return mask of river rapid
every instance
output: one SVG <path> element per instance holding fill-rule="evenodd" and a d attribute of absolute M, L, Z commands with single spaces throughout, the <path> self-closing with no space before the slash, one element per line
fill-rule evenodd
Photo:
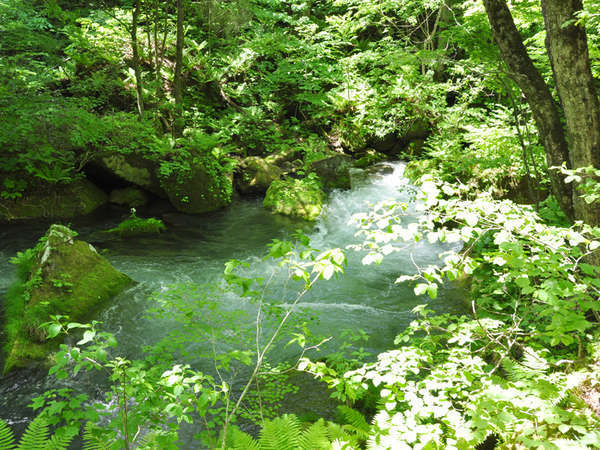
<path fill-rule="evenodd" d="M 289 238 L 296 229 L 303 228 L 310 238 L 312 247 L 320 249 L 343 247 L 361 242 L 355 235 L 357 230 L 350 220 L 353 214 L 367 211 L 370 204 L 389 199 L 404 201 L 409 199 L 409 187 L 402 175 L 404 163 L 391 163 L 369 174 L 357 171 L 353 176 L 353 189 L 346 191 L 333 191 L 327 206 L 314 226 L 271 214 L 262 208 L 262 199 L 238 199 L 226 210 L 199 216 L 187 216 L 170 211 L 166 205 L 159 203 L 138 212 L 141 217 L 151 216 L 162 217 L 167 226 L 167 231 L 157 236 L 107 240 L 98 238 L 98 231 L 113 227 L 129 214 L 121 208 L 110 207 L 85 218 L 74 220 L 69 225 L 79 233 L 79 238 L 91 242 L 119 270 L 134 278 L 138 283 L 115 298 L 99 317 L 105 329 L 115 334 L 122 354 L 134 359 L 142 354 L 142 347 L 160 340 L 174 324 L 170 320 L 149 319 L 146 312 L 153 304 L 148 299 L 155 292 L 167 292 L 172 284 L 190 284 L 221 283 L 225 263 L 232 258 L 250 263 L 247 276 L 268 276 L 275 262 L 263 261 L 270 240 Z M 378 266 L 362 266 L 363 253 L 347 250 L 348 265 L 343 276 L 318 284 L 301 300 L 300 309 L 314 314 L 319 320 L 313 332 L 336 338 L 343 329 L 363 329 L 370 337 L 364 348 L 374 355 L 391 347 L 395 336 L 415 318 L 411 311 L 416 305 L 427 303 L 437 312 L 459 312 L 464 310 L 464 292 L 458 287 L 451 285 L 444 286 L 435 300 L 415 296 L 410 285 L 394 283 L 399 275 L 414 272 L 415 268 L 407 253 L 392 253 Z M 57 381 L 39 370 L 17 372 L 0 380 L 0 417 L 19 429 L 35 415 L 27 406 L 32 398 L 48 389 L 57 387 Z M 0 226 L 0 300 L 14 279 L 15 271 L 9 260 L 18 251 L 31 247 L 47 229 L 49 223 L 38 223 Z M 301 392 L 286 399 L 281 412 L 330 414 L 332 406 L 325 394 L 313 389 L 307 394 Z M 421 242 L 411 247 L 414 259 L 422 266 L 438 262 L 438 254 L 448 249 L 442 245 Z M 81 376 L 66 381 L 65 385 L 86 391 L 92 398 L 103 398 L 102 386 L 92 377 Z M 240 307 L 240 298 L 233 295 L 224 295 L 215 299 L 225 310 Z M 276 278 L 274 283 L 286 282 Z M 196 448 L 190 441 L 189 448 Z"/>

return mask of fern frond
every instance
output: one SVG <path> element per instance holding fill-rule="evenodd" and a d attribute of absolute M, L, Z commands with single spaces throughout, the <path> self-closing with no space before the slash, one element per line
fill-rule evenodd
<path fill-rule="evenodd" d="M 261 448 L 258 441 L 257 441 L 250 435 L 242 431 L 238 427 L 233 427 L 228 434 L 226 447 L 230 450 L 260 450 Z"/>
<path fill-rule="evenodd" d="M 69 445 L 75 436 L 75 433 L 65 433 L 61 434 L 56 434 L 52 435 L 43 450 L 63 450 L 67 449 Z"/>
<path fill-rule="evenodd" d="M 12 450 L 16 447 L 14 435 L 11 429 L 8 425 L 4 420 L 0 419 L 0 449 Z"/>
<path fill-rule="evenodd" d="M 45 448 L 48 442 L 48 433 L 49 433 L 47 420 L 39 416 L 30 422 L 21 439 L 17 448 L 17 450 L 37 450 Z"/>
<path fill-rule="evenodd" d="M 84 441 L 83 450 L 110 450 L 110 443 L 106 443 L 108 442 L 99 435 L 100 428 L 92 424 L 91 422 L 87 422 L 84 428 L 83 437 Z"/>
<path fill-rule="evenodd" d="M 369 434 L 371 430 L 371 427 L 365 418 L 360 412 L 349 407 L 344 405 L 337 406 L 340 415 L 349 427 L 348 428 L 353 432 L 361 439 L 365 440 L 368 439 Z"/>
<path fill-rule="evenodd" d="M 260 443 L 261 450 L 297 450 L 300 446 L 301 425 L 299 419 L 294 415 L 285 415 L 271 421 L 267 421 L 261 430 Z"/>
<path fill-rule="evenodd" d="M 349 425 L 345 425 L 343 426 L 332 422 L 328 422 L 327 427 L 327 435 L 330 441 L 337 442 L 342 442 L 345 444 L 349 444 L 352 446 L 348 448 L 358 448 L 359 446 L 358 440 L 356 436 L 349 434 L 345 427 Z"/>
<path fill-rule="evenodd" d="M 300 438 L 301 448 L 304 450 L 318 450 L 316 449 L 325 450 L 331 448 L 331 444 L 327 434 L 327 428 L 323 419 L 321 418 L 302 433 Z"/>

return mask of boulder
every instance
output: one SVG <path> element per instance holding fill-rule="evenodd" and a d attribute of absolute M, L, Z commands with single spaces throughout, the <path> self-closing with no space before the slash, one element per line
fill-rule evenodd
<path fill-rule="evenodd" d="M 350 156 L 343 154 L 337 154 L 332 156 L 331 156 L 314 161 L 309 164 L 308 170 L 317 174 L 323 183 L 323 187 L 327 190 L 336 189 L 350 189 L 350 177 L 349 170 L 352 166 L 352 160 Z"/>
<path fill-rule="evenodd" d="M 307 179 L 285 179 L 275 181 L 270 185 L 263 202 L 263 206 L 277 213 L 310 221 L 314 221 L 320 214 L 327 197 L 316 181 Z"/>
<path fill-rule="evenodd" d="M 87 170 L 94 173 L 94 178 L 104 178 L 108 179 L 108 183 L 102 183 L 98 180 L 96 180 L 101 187 L 105 184 L 115 184 L 115 180 L 120 180 L 122 184 L 133 184 L 142 188 L 160 197 L 165 197 L 165 193 L 162 188 L 158 174 L 159 165 L 158 161 L 142 155 L 132 154 L 125 155 L 117 153 L 105 155 L 92 162 Z"/>
<path fill-rule="evenodd" d="M 354 163 L 354 166 L 358 168 L 365 168 L 386 160 L 387 156 L 384 154 L 373 149 L 366 149 Z"/>
<path fill-rule="evenodd" d="M 149 202 L 150 199 L 148 194 L 144 190 L 134 187 L 125 187 L 127 188 L 113 190 L 110 194 L 109 201 L 115 204 L 131 207 L 137 207 L 145 205 Z"/>
<path fill-rule="evenodd" d="M 211 155 L 202 155 L 195 153 L 188 156 L 186 163 L 189 170 L 171 173 L 167 178 L 162 181 L 162 186 L 170 202 L 178 211 L 186 213 L 197 214 L 218 210 L 230 204 L 233 190 L 232 179 L 214 159 Z"/>
<path fill-rule="evenodd" d="M 15 258 L 18 265 L 19 279 L 9 290 L 6 296 L 6 356 L 3 370 L 4 374 L 14 368 L 27 366 L 36 361 L 45 359 L 60 341 L 60 337 L 48 340 L 46 331 L 38 326 L 51 320 L 50 315 L 59 315 L 68 316 L 70 321 L 77 322 L 86 321 L 108 300 L 133 283 L 130 277 L 119 272 L 88 243 L 75 239 L 76 233 L 67 227 L 60 225 L 52 225 L 46 234 L 34 248 L 20 254 Z"/>
<path fill-rule="evenodd" d="M 272 182 L 281 178 L 282 174 L 282 170 L 275 164 L 267 162 L 266 159 L 258 157 L 247 157 L 241 161 L 238 167 L 235 178 L 235 183 L 237 191 L 244 195 L 264 195 Z"/>
<path fill-rule="evenodd" d="M 26 191 L 20 199 L 0 199 L 0 222 L 23 219 L 56 218 L 67 219 L 90 213 L 99 207 L 107 203 L 108 197 L 105 193 L 88 180 L 82 179 L 66 185 L 53 184 Z"/>
<path fill-rule="evenodd" d="M 265 163 L 272 164 L 278 167 L 282 170 L 282 175 L 286 175 L 295 173 L 303 167 L 302 156 L 301 151 L 296 148 L 290 148 L 282 150 L 265 157 Z"/>

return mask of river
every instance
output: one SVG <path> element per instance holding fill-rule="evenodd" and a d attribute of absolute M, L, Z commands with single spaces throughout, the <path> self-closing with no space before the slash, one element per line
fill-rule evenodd
<path fill-rule="evenodd" d="M 111 240 L 97 239 L 98 232 L 114 226 L 128 214 L 120 208 L 109 208 L 70 223 L 82 239 L 93 242 L 117 269 L 129 275 L 139 283 L 115 298 L 100 316 L 104 328 L 116 334 L 122 352 L 130 358 L 140 356 L 142 347 L 163 337 L 173 325 L 169 320 L 148 319 L 146 312 L 153 305 L 148 299 L 153 292 L 169 290 L 173 284 L 191 284 L 220 283 L 225 263 L 233 258 L 250 263 L 249 276 L 266 276 L 273 268 L 273 262 L 263 261 L 267 245 L 273 238 L 286 239 L 301 226 L 309 236 L 313 247 L 323 249 L 346 246 L 360 242 L 350 221 L 353 214 L 367 211 L 370 204 L 389 199 L 408 201 L 409 195 L 406 180 L 402 178 L 404 163 L 394 163 L 369 176 L 354 174 L 352 190 L 332 192 L 327 206 L 314 226 L 271 214 L 262 208 L 261 199 L 237 199 L 231 207 L 222 211 L 198 216 L 187 216 L 169 211 L 160 203 L 138 212 L 139 216 L 153 215 L 165 218 L 167 231 L 158 236 Z M 323 335 L 337 337 L 342 329 L 363 329 L 370 337 L 364 348 L 373 355 L 392 346 L 394 338 L 415 316 L 410 312 L 414 306 L 427 302 L 437 313 L 463 311 L 464 293 L 453 285 L 444 286 L 435 300 L 415 296 L 410 286 L 394 284 L 399 274 L 414 273 L 414 267 L 407 253 L 392 253 L 378 266 L 362 266 L 362 254 L 347 249 L 348 266 L 343 276 L 319 284 L 302 300 L 301 309 L 315 314 L 320 320 L 313 331 Z M 17 427 L 31 420 L 33 414 L 27 405 L 33 397 L 57 385 L 56 380 L 38 371 L 22 371 L 0 380 L 0 417 Z M 17 251 L 31 247 L 46 230 L 49 223 L 38 223 L 0 226 L 0 297 L 14 279 L 15 272 L 9 260 Z M 330 406 L 322 394 L 295 395 L 283 405 L 282 411 L 325 414 Z M 419 264 L 426 265 L 437 262 L 437 255 L 448 248 L 422 242 L 411 246 L 414 257 Z M 66 382 L 97 398 L 102 396 L 101 387 L 88 377 L 79 377 Z M 239 307 L 240 297 L 224 295 L 216 300 L 226 309 Z M 190 441 L 189 448 L 197 448 Z"/>

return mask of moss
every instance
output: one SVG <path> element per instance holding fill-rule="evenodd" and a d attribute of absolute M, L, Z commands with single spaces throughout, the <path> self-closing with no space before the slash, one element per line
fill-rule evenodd
<path fill-rule="evenodd" d="M 178 211 L 186 213 L 197 214 L 218 210 L 230 204 L 233 190 L 232 176 L 210 155 L 192 151 L 189 155 L 182 156 L 182 160 L 172 164 L 173 168 L 169 168 L 168 174 L 163 179 L 161 183 L 171 203 Z"/>
<path fill-rule="evenodd" d="M 22 219 L 51 218 L 71 218 L 90 213 L 107 202 L 108 198 L 106 194 L 88 180 L 79 180 L 67 185 L 51 185 L 39 188 L 32 192 L 25 192 L 21 198 L 12 200 L 0 199 L 0 221 L 6 221 Z"/>
<path fill-rule="evenodd" d="M 123 221 L 116 227 L 107 231 L 107 233 L 115 233 L 122 237 L 126 237 L 144 234 L 158 234 L 166 230 L 164 223 L 160 219 L 152 218 L 140 218 L 133 216 Z"/>
<path fill-rule="evenodd" d="M 108 300 L 133 282 L 129 277 L 115 270 L 106 259 L 98 254 L 90 244 L 75 239 L 75 233 L 66 227 L 58 225 L 52 225 L 47 233 L 34 248 L 17 256 L 14 260 L 18 266 L 18 278 L 9 290 L 5 315 L 5 327 L 7 340 L 4 347 L 6 356 L 3 372 L 6 373 L 15 367 L 26 367 L 34 361 L 43 359 L 61 342 L 58 338 L 47 342 L 45 331 L 38 326 L 49 321 L 51 315 L 65 315 L 74 321 L 86 321 Z"/>
<path fill-rule="evenodd" d="M 326 195 L 316 180 L 306 178 L 300 180 L 294 179 L 290 179 L 274 181 L 267 191 L 265 198 L 263 202 L 263 206 L 277 213 L 299 218 L 310 221 L 314 221 L 322 211 L 323 205 L 326 200 Z"/>
<path fill-rule="evenodd" d="M 264 194 L 272 182 L 281 178 L 282 170 L 274 164 L 269 163 L 266 159 L 258 157 L 246 157 L 240 164 L 237 169 L 236 186 L 237 190 L 243 194 Z"/>

